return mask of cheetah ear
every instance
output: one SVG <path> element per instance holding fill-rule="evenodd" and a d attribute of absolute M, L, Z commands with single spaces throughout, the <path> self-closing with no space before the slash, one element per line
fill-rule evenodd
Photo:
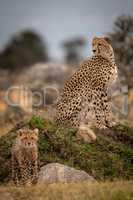
<path fill-rule="evenodd" d="M 38 136 L 39 132 L 38 128 L 36 128 L 33 130 L 36 135 Z"/>
<path fill-rule="evenodd" d="M 104 37 L 105 41 L 107 41 L 110 45 L 111 43 L 111 39 L 107 37 Z"/>
<path fill-rule="evenodd" d="M 16 132 L 20 135 L 18 136 L 22 136 L 23 131 L 20 129 Z"/>
<path fill-rule="evenodd" d="M 98 37 L 94 36 L 93 39 L 94 40 L 98 39 Z"/>

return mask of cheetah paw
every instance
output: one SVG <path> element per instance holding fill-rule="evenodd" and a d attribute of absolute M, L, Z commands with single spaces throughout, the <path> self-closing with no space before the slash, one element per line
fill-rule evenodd
<path fill-rule="evenodd" d="M 96 136 L 94 132 L 93 133 L 93 129 L 92 131 L 87 125 L 81 125 L 79 128 L 78 132 L 77 133 L 77 137 L 84 140 L 85 142 L 92 143 L 96 141 Z"/>
<path fill-rule="evenodd" d="M 117 122 L 113 121 L 111 122 L 106 122 L 106 126 L 109 128 L 113 127 L 117 125 Z"/>

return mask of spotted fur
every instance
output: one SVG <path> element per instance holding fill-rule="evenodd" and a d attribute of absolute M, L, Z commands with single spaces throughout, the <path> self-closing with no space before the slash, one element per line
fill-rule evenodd
<path fill-rule="evenodd" d="M 36 183 L 38 176 L 38 151 L 37 147 L 38 133 L 38 129 L 31 130 L 26 128 L 18 130 L 18 134 L 16 140 L 12 148 L 12 178 L 14 182 L 17 185 L 26 184 L 30 183 L 28 184 Z"/>
<path fill-rule="evenodd" d="M 92 42 L 92 47 L 94 55 L 89 59 L 83 62 L 80 67 L 72 76 L 66 83 L 60 97 L 56 107 L 57 111 L 57 121 L 60 123 L 67 123 L 75 127 L 79 127 L 81 123 L 85 123 L 87 116 L 91 108 L 95 116 L 95 123 L 97 127 L 102 128 L 111 125 L 111 102 L 108 94 L 111 86 L 117 77 L 117 67 L 115 61 L 113 49 L 108 39 L 106 38 L 99 38 L 95 37 Z"/>

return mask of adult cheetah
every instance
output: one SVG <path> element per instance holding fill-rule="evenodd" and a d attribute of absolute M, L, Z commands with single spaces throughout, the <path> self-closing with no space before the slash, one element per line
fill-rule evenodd
<path fill-rule="evenodd" d="M 67 123 L 75 127 L 81 126 L 81 124 L 85 124 L 86 120 L 91 120 L 87 119 L 88 113 L 92 109 L 95 117 L 95 123 L 96 127 L 100 128 L 104 128 L 112 126 L 111 105 L 111 100 L 109 96 L 110 87 L 117 78 L 117 67 L 115 63 L 114 51 L 108 38 L 102 38 L 94 37 L 92 43 L 93 56 L 83 62 L 78 70 L 72 76 L 66 83 L 59 99 L 56 108 L 57 112 L 56 114 L 58 123 Z"/>

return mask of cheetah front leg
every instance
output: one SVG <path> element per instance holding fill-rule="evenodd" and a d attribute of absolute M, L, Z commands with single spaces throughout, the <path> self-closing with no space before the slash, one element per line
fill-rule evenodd
<path fill-rule="evenodd" d="M 32 161 L 32 169 L 31 182 L 33 184 L 37 183 L 38 177 L 38 160 L 36 157 L 36 159 Z"/>
<path fill-rule="evenodd" d="M 27 182 L 29 178 L 29 174 L 30 176 L 29 171 L 29 167 L 25 161 L 21 160 L 19 164 L 20 168 L 20 177 L 21 175 L 20 179 L 20 183 L 21 185 L 25 185 Z"/>
<path fill-rule="evenodd" d="M 101 102 L 103 109 L 105 121 L 105 125 L 108 127 L 111 127 L 115 125 L 116 124 L 113 120 L 111 107 L 112 105 L 111 101 L 111 97 L 108 97 L 107 92 L 103 93 L 102 92 L 101 98 Z"/>
<path fill-rule="evenodd" d="M 104 129 L 106 128 L 105 121 L 105 115 L 103 110 L 103 106 L 102 104 L 100 91 L 94 93 L 92 102 L 94 111 L 95 112 L 95 116 L 96 122 L 95 120 L 96 127 L 100 129 Z"/>
<path fill-rule="evenodd" d="M 105 129 L 106 128 L 104 118 L 104 114 L 102 110 L 101 111 L 101 106 L 100 108 L 98 104 L 97 104 L 94 109 L 95 113 L 96 123 L 95 123 L 97 128 L 100 129 Z"/>
<path fill-rule="evenodd" d="M 16 158 L 13 154 L 11 160 L 12 164 L 11 162 L 12 170 L 12 179 L 15 185 L 19 185 L 19 180 L 20 182 L 19 177 L 19 166 Z"/>

